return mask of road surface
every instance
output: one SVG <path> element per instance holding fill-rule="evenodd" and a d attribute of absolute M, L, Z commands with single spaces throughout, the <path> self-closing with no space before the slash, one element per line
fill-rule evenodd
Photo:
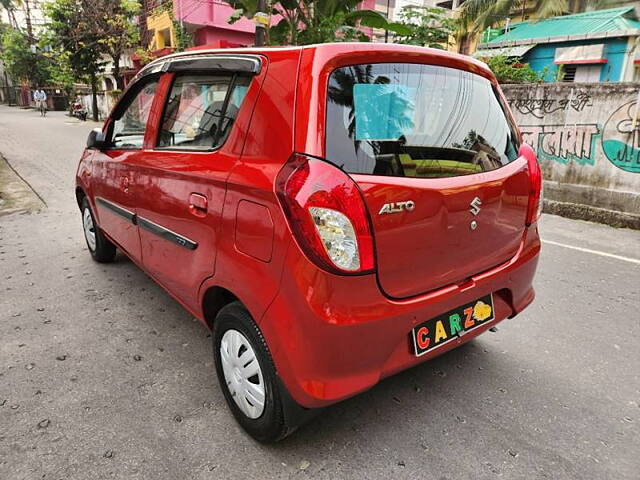
<path fill-rule="evenodd" d="M 81 124 L 53 111 L 44 120 L 35 112 L 0 106 L 0 152 L 48 204 L 43 213 L 0 216 L 0 478 L 10 480 L 35 479 L 260 479 L 271 478 L 368 479 L 638 479 L 640 465 L 640 233 L 546 215 L 540 225 L 544 245 L 536 281 L 537 299 L 527 311 L 460 349 L 391 378 L 367 392 L 331 408 L 283 442 L 273 446 L 258 445 L 241 431 L 227 410 L 215 377 L 208 332 L 135 266 L 121 255 L 113 265 L 93 264 L 85 247 L 73 186 L 74 168 L 92 123 Z"/>

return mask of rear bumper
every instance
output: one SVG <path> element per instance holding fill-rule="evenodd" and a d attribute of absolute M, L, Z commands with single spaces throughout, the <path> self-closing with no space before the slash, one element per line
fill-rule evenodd
<path fill-rule="evenodd" d="M 522 311 L 535 298 L 532 283 L 537 265 L 540 246 L 536 225 L 532 225 L 525 233 L 518 252 L 509 262 L 474 277 L 466 284 L 447 287 L 424 295 L 404 300 L 389 299 L 381 293 L 375 275 L 357 276 L 336 276 L 320 270 L 309 262 L 294 244 L 289 248 L 280 291 L 261 319 L 260 326 L 271 351 L 279 376 L 294 400 L 304 407 L 313 408 L 329 405 L 372 387 L 381 379 L 446 352 L 477 336 L 501 321 Z M 460 338 L 456 338 L 418 358 L 413 354 L 410 333 L 415 325 L 487 294 L 494 293 L 495 319 L 474 329 Z"/>

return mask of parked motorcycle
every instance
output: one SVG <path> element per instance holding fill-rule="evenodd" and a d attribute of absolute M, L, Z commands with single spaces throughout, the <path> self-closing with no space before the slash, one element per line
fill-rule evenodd
<path fill-rule="evenodd" d="M 69 115 L 79 119 L 82 121 L 86 121 L 88 113 L 80 101 L 76 101 L 71 104 Z"/>

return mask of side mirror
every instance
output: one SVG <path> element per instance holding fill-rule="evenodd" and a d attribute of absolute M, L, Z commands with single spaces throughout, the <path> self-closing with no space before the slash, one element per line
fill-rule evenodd
<path fill-rule="evenodd" d="M 94 149 L 99 150 L 103 149 L 106 145 L 106 139 L 104 134 L 100 128 L 96 128 L 91 131 L 87 139 L 87 149 Z"/>

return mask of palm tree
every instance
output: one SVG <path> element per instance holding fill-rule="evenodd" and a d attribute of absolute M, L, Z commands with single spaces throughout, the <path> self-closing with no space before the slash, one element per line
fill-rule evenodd
<path fill-rule="evenodd" d="M 532 10 L 536 19 L 543 19 L 570 13 L 576 13 L 610 7 L 627 2 L 616 0 L 497 0 L 468 0 L 460 6 L 460 24 L 462 32 L 479 32 L 489 27 L 501 24 L 509 17 L 515 13 L 522 12 L 522 20 L 525 20 L 525 13 Z"/>

